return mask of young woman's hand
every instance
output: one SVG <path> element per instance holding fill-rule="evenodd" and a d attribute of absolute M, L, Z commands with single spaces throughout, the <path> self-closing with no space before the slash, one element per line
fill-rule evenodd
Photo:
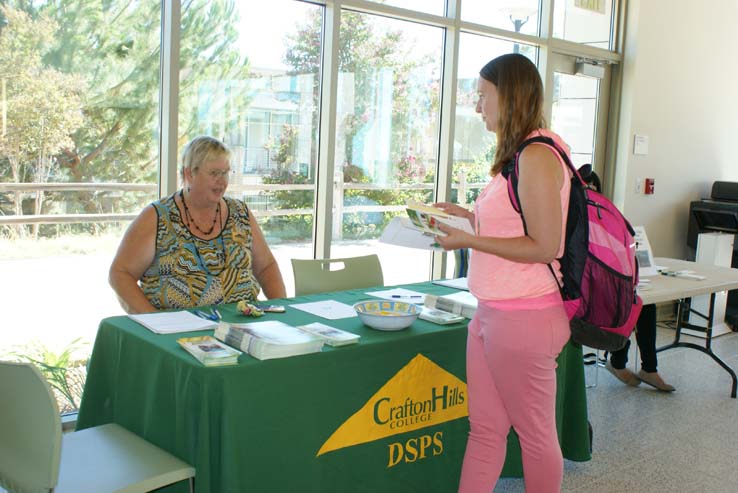
<path fill-rule="evenodd" d="M 472 247 L 471 246 L 471 242 L 474 236 L 463 231 L 440 223 L 437 228 L 446 233 L 446 236 L 436 236 L 435 238 L 437 243 L 446 251 Z"/>
<path fill-rule="evenodd" d="M 451 215 L 461 217 L 466 217 L 473 225 L 474 219 L 474 214 L 467 209 L 459 205 L 448 202 L 439 202 L 433 204 L 433 206 L 441 209 L 445 212 Z"/>

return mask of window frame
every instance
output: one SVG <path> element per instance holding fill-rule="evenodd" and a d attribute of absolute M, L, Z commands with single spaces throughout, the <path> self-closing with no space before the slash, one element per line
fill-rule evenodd
<path fill-rule="evenodd" d="M 613 0 L 613 12 L 611 24 L 611 49 L 598 48 L 552 37 L 554 4 L 557 0 L 540 0 L 538 36 L 526 34 L 461 20 L 462 0 L 447 0 L 445 15 L 435 15 L 364 0 L 294 0 L 321 6 L 324 10 L 322 62 L 320 76 L 320 114 L 317 173 L 315 184 L 313 247 L 313 258 L 330 258 L 332 231 L 333 176 L 334 172 L 338 70 L 338 36 L 342 11 L 349 10 L 435 26 L 445 30 L 441 87 L 441 115 L 434 201 L 448 200 L 451 194 L 453 160 L 453 145 L 460 34 L 464 32 L 532 45 L 538 49 L 538 68 L 546 87 L 545 109 L 550 117 L 552 101 L 549 85 L 553 77 L 553 66 L 547 62 L 554 53 L 600 61 L 616 68 L 622 63 L 624 15 L 628 0 Z M 162 5 L 160 116 L 160 136 L 159 193 L 162 197 L 176 192 L 178 168 L 177 115 L 179 91 L 179 52 L 181 16 L 181 2 L 177 0 L 163 0 Z M 613 76 L 607 103 L 611 109 L 605 131 L 607 156 L 598 154 L 597 159 L 604 160 L 616 146 L 616 130 L 620 77 Z M 431 278 L 441 278 L 446 271 L 446 254 L 434 254 L 429 272 Z M 605 176 L 614 175 L 614 169 L 607 168 Z"/>

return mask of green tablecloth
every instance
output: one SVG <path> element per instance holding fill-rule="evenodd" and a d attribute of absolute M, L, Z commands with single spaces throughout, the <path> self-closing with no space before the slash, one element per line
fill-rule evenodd
<path fill-rule="evenodd" d="M 327 347 L 320 353 L 263 362 L 242 354 L 237 366 L 206 368 L 179 347 L 175 339 L 203 333 L 156 335 L 124 316 L 103 319 L 96 338 L 78 420 L 78 430 L 114 421 L 196 466 L 196 491 L 200 493 L 309 491 L 314 492 L 447 492 L 456 490 L 468 432 L 466 413 L 465 362 L 466 323 L 442 326 L 418 320 L 408 329 L 397 332 L 379 332 L 366 327 L 356 318 L 328 321 L 289 307 L 285 314 L 268 314 L 260 320 L 277 319 L 295 325 L 318 321 L 362 335 L 358 344 L 337 348 Z M 585 388 L 581 348 L 568 344 L 559 358 L 557 412 L 560 441 L 565 458 L 582 462 L 590 459 Z M 333 299 L 350 304 L 370 297 L 362 290 L 278 300 L 282 304 Z M 522 475 L 517 437 L 511 432 L 504 475 Z M 428 283 L 405 286 L 421 292 L 444 294 L 452 290 Z M 225 320 L 248 321 L 231 305 L 220 308 Z M 186 487 L 174 486 L 166 491 L 186 491 Z"/>

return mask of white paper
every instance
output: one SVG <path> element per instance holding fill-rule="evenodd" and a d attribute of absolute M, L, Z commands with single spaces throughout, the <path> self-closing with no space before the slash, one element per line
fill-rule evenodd
<path fill-rule="evenodd" d="M 358 316 L 356 312 L 352 306 L 332 300 L 315 302 L 303 303 L 289 305 L 293 308 L 331 320 L 349 318 Z"/>
<path fill-rule="evenodd" d="M 439 280 L 433 280 L 432 283 L 435 284 L 461 290 L 469 291 L 468 283 L 468 279 L 465 277 L 461 277 L 459 278 Z"/>
<path fill-rule="evenodd" d="M 455 293 L 446 295 L 442 295 L 444 299 L 452 300 L 461 304 L 476 307 L 478 306 L 478 302 L 477 298 L 473 296 L 470 292 L 466 291 L 460 291 Z"/>
<path fill-rule="evenodd" d="M 395 301 L 401 301 L 416 304 L 423 304 L 425 295 L 426 294 L 402 288 L 395 288 L 381 291 L 366 292 L 365 294 L 374 297 Z"/>
<path fill-rule="evenodd" d="M 410 220 L 406 217 L 394 217 L 385 228 L 379 240 L 381 242 L 394 245 L 417 249 L 443 251 L 443 249 L 437 244 L 433 235 L 424 233 L 412 227 Z"/>
<path fill-rule="evenodd" d="M 167 334 L 212 329 L 216 327 L 217 323 L 213 321 L 203 319 L 187 311 L 176 311 L 174 312 L 159 312 L 139 314 L 129 314 L 128 317 L 142 325 L 153 332 L 160 334 Z"/>

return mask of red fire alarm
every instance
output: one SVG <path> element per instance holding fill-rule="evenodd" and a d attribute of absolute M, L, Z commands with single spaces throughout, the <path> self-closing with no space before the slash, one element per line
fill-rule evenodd
<path fill-rule="evenodd" d="M 655 180 L 654 178 L 647 178 L 643 181 L 645 182 L 644 193 L 648 195 L 653 194 L 654 194 Z"/>

